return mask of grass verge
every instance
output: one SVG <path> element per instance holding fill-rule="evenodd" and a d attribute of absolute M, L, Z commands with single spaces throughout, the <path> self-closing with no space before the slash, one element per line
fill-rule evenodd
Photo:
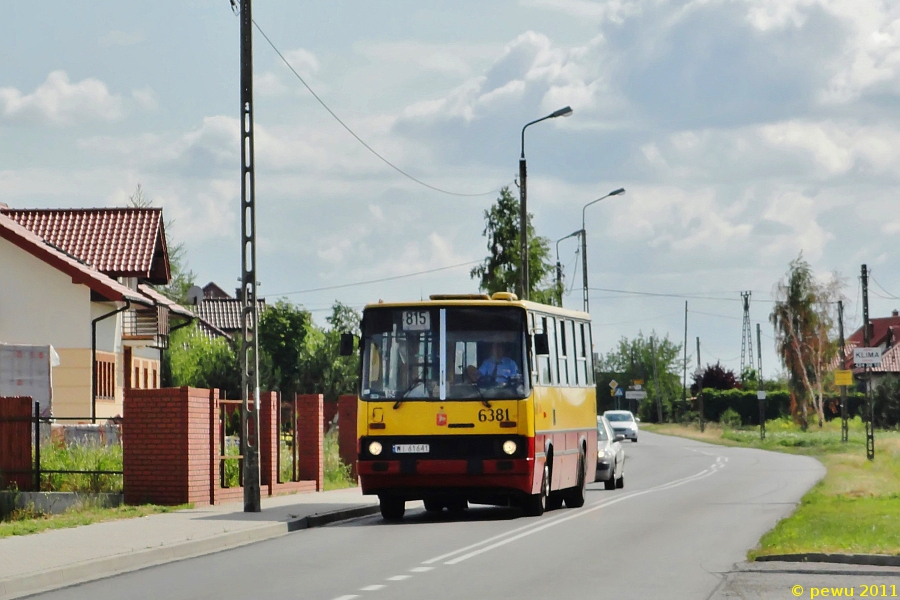
<path fill-rule="evenodd" d="M 827 553 L 867 553 L 900 555 L 900 467 L 900 431 L 877 431 L 875 461 L 868 461 L 865 456 L 865 428 L 859 419 L 851 421 L 848 442 L 840 441 L 840 421 L 831 421 L 820 430 L 815 426 L 805 433 L 787 419 L 768 422 L 766 440 L 759 440 L 759 429 L 733 429 L 714 423 L 707 424 L 705 431 L 701 433 L 696 425 L 642 424 L 642 428 L 648 431 L 730 446 L 749 447 L 808 455 L 817 458 L 826 468 L 826 475 L 803 498 L 794 513 L 780 522 L 760 539 L 759 545 L 747 554 L 750 560 L 762 555 L 822 552 Z"/>
<path fill-rule="evenodd" d="M 3 518 L 0 522 L 0 538 L 37 533 L 48 530 L 68 528 L 100 522 L 127 519 L 191 508 L 192 504 L 177 506 L 164 506 L 152 505 L 124 506 L 113 508 L 103 508 L 88 506 L 80 506 L 74 507 L 62 514 L 50 515 L 27 509 L 18 509 Z"/>

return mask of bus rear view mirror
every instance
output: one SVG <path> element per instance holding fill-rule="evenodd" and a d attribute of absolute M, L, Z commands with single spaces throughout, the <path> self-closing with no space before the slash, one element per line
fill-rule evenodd
<path fill-rule="evenodd" d="M 535 355 L 549 355 L 549 341 L 547 333 L 543 333 L 538 333 L 534 335 Z"/>
<path fill-rule="evenodd" d="M 354 335 L 350 333 L 342 333 L 340 339 L 340 350 L 339 352 L 341 356 L 349 356 L 353 354 L 354 346 Z"/>

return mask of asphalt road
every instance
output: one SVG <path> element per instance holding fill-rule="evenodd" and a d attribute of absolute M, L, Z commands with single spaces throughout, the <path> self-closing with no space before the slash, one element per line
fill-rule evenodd
<path fill-rule="evenodd" d="M 376 516 L 295 534 L 212 555 L 156 567 L 41 595 L 45 599 L 89 600 L 122 599 L 244 599 L 255 598 L 303 600 L 398 599 L 514 599 L 531 598 L 704 599 L 716 594 L 725 577 L 775 522 L 790 513 L 798 499 L 825 473 L 822 466 L 812 458 L 752 450 L 721 447 L 641 432 L 640 443 L 625 443 L 627 458 L 624 490 L 605 491 L 601 483 L 589 485 L 587 504 L 581 509 L 562 509 L 531 519 L 512 509 L 473 507 L 460 517 L 428 515 L 421 509 L 409 511 L 403 523 L 389 525 Z"/>

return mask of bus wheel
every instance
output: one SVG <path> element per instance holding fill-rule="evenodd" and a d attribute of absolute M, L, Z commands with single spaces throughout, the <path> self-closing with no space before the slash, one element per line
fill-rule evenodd
<path fill-rule="evenodd" d="M 550 483 L 549 474 L 549 465 L 545 464 L 543 469 L 541 487 L 539 493 L 528 496 L 525 501 L 524 506 L 524 511 L 527 516 L 541 516 L 547 509 L 547 502 L 549 494 L 549 487 Z"/>
<path fill-rule="evenodd" d="M 426 512 L 437 513 L 441 512 L 444 507 L 441 502 L 433 498 L 427 498 L 423 501 Z"/>
<path fill-rule="evenodd" d="M 405 511 L 405 501 L 398 498 L 387 496 L 383 496 L 379 498 L 380 502 L 380 511 L 383 518 L 388 521 L 397 521 L 403 518 Z"/>
<path fill-rule="evenodd" d="M 579 508 L 583 506 L 585 502 L 586 488 L 585 463 L 585 457 L 583 451 L 580 453 L 578 465 L 579 470 L 578 477 L 578 483 L 575 488 L 568 491 L 565 497 L 565 503 L 568 508 Z"/>
<path fill-rule="evenodd" d="M 455 514 L 459 514 L 464 512 L 468 508 L 467 499 L 452 499 L 447 504 L 448 511 Z"/>

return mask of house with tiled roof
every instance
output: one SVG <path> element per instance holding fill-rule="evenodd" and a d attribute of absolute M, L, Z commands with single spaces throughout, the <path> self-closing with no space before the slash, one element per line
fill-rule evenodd
<path fill-rule="evenodd" d="M 869 333 L 869 347 L 882 349 L 882 359 L 881 366 L 870 368 L 875 386 L 883 376 L 890 374 L 900 375 L 900 311 L 894 309 L 890 317 L 870 318 Z M 855 368 L 853 364 L 853 349 L 859 347 L 865 347 L 863 326 L 846 338 L 845 349 L 845 368 L 854 370 L 857 374 L 862 372 L 863 368 Z"/>
<path fill-rule="evenodd" d="M 194 314 L 156 291 L 152 286 L 168 284 L 171 275 L 161 208 L 45 209 L 15 209 L 0 205 L 0 343 L 23 345 L 53 345 L 60 362 L 53 370 L 52 409 L 55 416 L 103 419 L 122 414 L 124 388 L 159 388 L 161 355 L 172 329 L 192 321 Z"/>
<path fill-rule="evenodd" d="M 230 340 L 242 331 L 242 314 L 243 304 L 240 298 L 229 295 L 221 287 L 211 282 L 202 288 L 195 286 L 188 291 L 188 307 L 197 317 L 197 323 L 201 332 L 209 338 L 223 337 Z M 266 307 L 264 298 L 258 298 L 258 313 L 262 313 Z M 236 296 L 240 294 L 240 289 L 236 289 Z"/>

